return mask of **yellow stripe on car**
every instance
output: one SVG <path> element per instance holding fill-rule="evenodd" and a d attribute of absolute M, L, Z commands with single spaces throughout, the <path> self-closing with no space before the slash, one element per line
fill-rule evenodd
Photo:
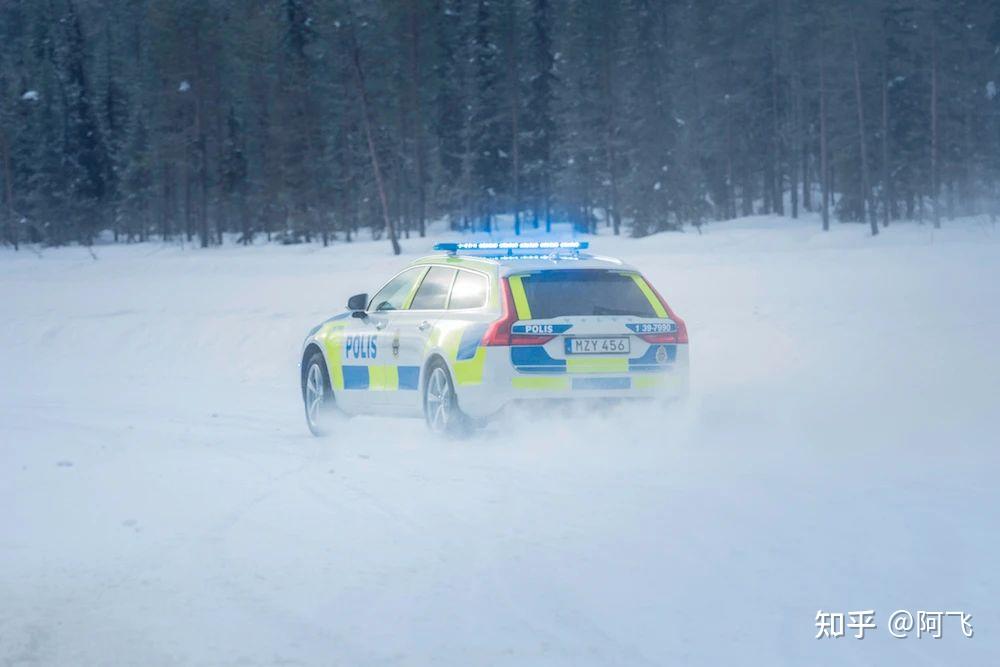
<path fill-rule="evenodd" d="M 669 317 L 663 305 L 641 275 L 634 273 L 630 276 L 645 296 L 658 317 L 663 318 Z"/>
<path fill-rule="evenodd" d="M 516 377 L 512 378 L 512 385 L 515 389 L 561 391 L 570 389 L 570 378 L 562 376 L 556 377 Z"/>
<path fill-rule="evenodd" d="M 482 382 L 486 353 L 486 347 L 480 346 L 476 351 L 473 358 L 465 360 L 457 360 L 453 362 L 456 383 L 460 385 L 480 384 Z"/>
<path fill-rule="evenodd" d="M 410 307 L 418 289 L 422 282 L 426 274 L 429 270 L 429 266 L 423 270 L 418 278 L 414 282 L 402 306 L 401 310 L 406 310 Z"/>
<path fill-rule="evenodd" d="M 342 366 L 342 351 L 344 323 L 337 322 L 325 325 L 322 331 L 316 338 L 323 340 L 332 388 L 336 390 L 344 390 L 344 380 Z"/>
<path fill-rule="evenodd" d="M 394 391 L 399 389 L 399 381 L 398 366 L 394 365 L 389 365 L 385 367 L 384 384 L 386 390 Z"/>
<path fill-rule="evenodd" d="M 673 373 L 662 373 L 660 374 L 652 374 L 646 375 L 632 374 L 632 386 L 636 389 L 658 389 L 675 392 L 683 390 L 685 383 L 685 379 L 682 375 Z"/>
<path fill-rule="evenodd" d="M 523 276 L 509 276 L 508 281 L 514 302 L 517 315 L 519 320 L 530 320 L 532 317 L 530 308 L 523 285 Z"/>
<path fill-rule="evenodd" d="M 454 373 L 454 382 L 459 385 L 476 385 L 482 383 L 484 373 L 486 348 L 480 345 L 471 359 L 457 360 L 463 334 L 470 324 L 440 320 L 432 332 L 428 342 L 429 346 L 435 346 L 439 347 L 451 365 Z"/>
<path fill-rule="evenodd" d="M 604 373 L 608 372 L 621 373 L 629 372 L 628 357 L 570 357 L 566 359 L 566 369 L 568 373 Z"/>
<path fill-rule="evenodd" d="M 652 389 L 660 387 L 664 384 L 664 379 L 662 375 L 644 375 L 632 374 L 632 387 L 635 389 Z"/>
<path fill-rule="evenodd" d="M 371 391 L 383 389 L 384 366 L 372 365 L 368 369 L 368 390 Z"/>
<path fill-rule="evenodd" d="M 398 390 L 399 385 L 398 372 L 398 366 L 385 364 L 383 365 L 373 365 L 369 366 L 369 383 L 368 390 L 375 391 L 393 391 Z"/>

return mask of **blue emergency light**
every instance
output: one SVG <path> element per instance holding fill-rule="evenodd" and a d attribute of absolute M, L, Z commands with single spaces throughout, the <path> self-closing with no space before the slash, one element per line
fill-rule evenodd
<path fill-rule="evenodd" d="M 577 251 L 589 248 L 589 242 L 579 241 L 485 241 L 481 242 L 468 242 L 436 243 L 433 249 L 437 251 L 444 251 L 453 255 L 463 251 L 491 251 L 495 254 L 502 254 L 513 255 L 514 251 L 529 250 L 540 252 L 548 251 L 555 252 L 562 250 Z"/>

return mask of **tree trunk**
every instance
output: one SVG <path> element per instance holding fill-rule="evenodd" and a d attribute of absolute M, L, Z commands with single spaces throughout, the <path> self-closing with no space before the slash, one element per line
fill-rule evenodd
<path fill-rule="evenodd" d="M 799 215 L 799 199 L 798 195 L 799 171 L 799 163 L 795 156 L 795 150 L 801 143 L 801 87 L 797 76 L 793 76 L 793 107 L 792 111 L 793 119 L 793 137 L 791 143 L 792 149 L 788 151 L 789 155 L 788 163 L 790 176 L 790 195 L 792 212 L 791 213 L 793 219 L 797 219 Z"/>
<path fill-rule="evenodd" d="M 887 57 L 883 55 L 882 90 L 881 149 L 881 178 L 883 210 L 882 215 L 883 228 L 889 225 L 893 195 L 891 183 L 891 171 L 889 167 L 889 148 L 888 144 L 889 138 L 888 120 L 889 116 L 888 81 Z"/>
<path fill-rule="evenodd" d="M 174 181 L 173 171 L 171 163 L 165 160 L 161 163 L 162 181 L 162 200 L 160 212 L 160 226 L 161 240 L 166 241 L 172 239 L 172 218 L 174 199 L 175 196 L 173 187 Z"/>
<path fill-rule="evenodd" d="M 802 177 L 801 181 L 802 191 L 802 206 L 805 211 L 812 211 L 812 204 L 811 181 L 809 151 L 809 132 L 804 132 L 801 144 L 801 173 Z"/>
<path fill-rule="evenodd" d="M 194 102 L 194 124 L 196 147 L 198 155 L 198 177 L 199 195 L 198 206 L 200 246 L 206 249 L 209 245 L 209 236 L 207 210 L 208 171 L 207 166 L 207 140 L 204 127 L 202 95 L 205 87 L 201 64 L 202 60 L 200 52 L 200 35 L 197 29 L 194 36 L 195 59 L 197 64 L 196 73 L 197 78 L 193 88 Z"/>
<path fill-rule="evenodd" d="M 343 162 L 344 170 L 344 187 L 341 193 L 341 198 L 343 209 L 342 214 L 346 231 L 346 242 L 352 242 L 352 236 L 356 236 L 356 229 L 358 222 L 358 211 L 357 200 L 354 194 L 353 186 L 355 182 L 354 171 L 354 163 L 349 154 L 345 153 Z M 345 151 L 349 149 L 349 141 L 345 146 Z"/>
<path fill-rule="evenodd" d="M 421 27 L 419 11 L 420 5 L 419 0 L 410 0 L 410 53 L 411 75 L 411 95 L 414 118 L 414 129 L 417 200 L 417 214 L 418 232 L 420 237 L 426 237 L 426 189 L 425 178 L 424 129 L 421 93 L 420 31 Z"/>
<path fill-rule="evenodd" d="M 734 69 L 730 58 L 729 67 L 725 68 L 723 103 L 725 124 L 724 128 L 726 145 L 725 156 L 726 163 L 725 168 L 725 194 L 726 200 L 722 219 L 733 219 L 737 216 L 735 199 L 736 193 L 734 156 L 736 152 L 734 141 L 733 120 L 733 113 L 730 93 L 733 88 L 731 73 Z"/>
<path fill-rule="evenodd" d="M 390 190 L 387 194 L 389 205 L 389 215 L 397 223 L 400 237 L 408 239 L 410 234 L 409 213 L 409 207 L 410 191 L 406 171 L 405 158 L 407 154 L 407 139 L 410 135 L 409 120 L 406 110 L 406 96 L 405 91 L 400 97 L 396 112 L 397 135 L 399 142 L 396 152 L 398 158 L 394 170 L 390 162 L 387 179 L 391 179 Z"/>
<path fill-rule="evenodd" d="M 354 28 L 352 16 L 351 31 L 351 45 L 354 80 L 361 107 L 363 124 L 370 156 L 371 163 L 380 201 L 384 222 L 394 255 L 399 255 L 401 250 L 397 237 L 394 223 L 390 215 L 382 173 L 377 154 L 373 133 L 368 100 L 363 71 L 360 58 L 360 49 L 353 32 Z"/>
<path fill-rule="evenodd" d="M 852 51 L 853 55 L 855 94 L 857 110 L 861 165 L 861 197 L 863 213 L 867 212 L 867 216 L 870 222 L 871 235 L 878 235 L 879 229 L 874 210 L 871 204 L 871 196 L 869 180 L 869 168 L 867 154 L 867 147 L 864 116 L 864 110 L 860 71 L 860 62 L 856 32 L 852 32 Z"/>
<path fill-rule="evenodd" d="M 930 104 L 931 126 L 931 199 L 933 222 L 934 228 L 940 228 L 939 189 L 940 178 L 939 171 L 939 162 L 938 107 L 937 103 L 938 93 L 938 59 L 937 38 L 935 21 L 936 17 L 932 16 L 930 21 L 931 25 L 931 96 Z"/>
<path fill-rule="evenodd" d="M 250 224 L 250 220 L 247 197 L 245 191 L 241 191 L 238 195 L 239 211 L 241 222 L 241 232 L 242 236 L 241 241 L 244 245 L 251 245 L 253 241 L 253 236 Z"/>
<path fill-rule="evenodd" d="M 609 170 L 610 191 L 613 234 L 617 236 L 621 234 L 621 220 L 618 189 L 618 181 L 616 152 L 609 138 L 606 143 L 607 155 Z"/>
<path fill-rule="evenodd" d="M 225 161 L 224 155 L 225 145 L 223 139 L 225 132 L 225 117 L 223 111 L 223 105 L 218 103 L 223 97 L 221 77 L 215 77 L 215 95 L 214 103 L 216 127 L 215 131 L 217 139 L 216 146 L 217 173 L 220 172 Z M 229 228 L 229 223 L 233 204 L 232 197 L 226 194 L 220 187 L 215 205 L 216 215 L 214 232 L 216 243 L 221 247 L 224 242 L 224 234 Z M 205 178 L 207 184 L 207 174 Z"/>
<path fill-rule="evenodd" d="M 508 53 L 506 59 L 508 82 L 510 89 L 510 114 L 512 131 L 511 136 L 513 212 L 514 216 L 514 235 L 520 235 L 521 229 L 520 167 L 519 136 L 520 89 L 519 78 L 519 65 L 517 57 L 516 16 L 516 6 L 513 2 L 508 7 L 506 44 Z"/>
<path fill-rule="evenodd" d="M 338 194 L 336 207 L 340 226 L 343 230 L 345 235 L 345 242 L 352 242 L 352 226 L 348 211 L 348 186 L 345 184 Z"/>
<path fill-rule="evenodd" d="M 822 188 L 822 227 L 825 232 L 830 229 L 829 220 L 830 193 L 827 136 L 827 101 L 826 78 L 826 58 L 825 39 L 821 36 L 819 44 L 820 94 L 820 180 Z"/>
<path fill-rule="evenodd" d="M 543 176 L 543 180 L 545 192 L 544 197 L 545 221 L 545 227 L 546 233 L 551 233 L 552 226 L 551 205 L 550 193 L 551 189 L 551 175 L 547 169 Z"/>
<path fill-rule="evenodd" d="M 771 98 L 771 110 L 772 154 L 770 176 L 768 184 L 771 190 L 772 210 L 779 215 L 784 215 L 783 187 L 784 187 L 782 146 L 781 133 L 779 125 L 779 82 L 778 77 L 779 57 L 774 52 L 776 45 L 772 47 Z"/>
<path fill-rule="evenodd" d="M 16 251 L 19 250 L 19 243 L 16 223 L 14 219 L 13 204 L 13 195 L 12 172 L 10 165 L 10 156 L 9 145 L 4 131 L 0 128 L 0 165 L 3 171 L 4 188 L 3 192 L 4 214 L 7 230 L 7 236 Z"/>
<path fill-rule="evenodd" d="M 614 47 L 614 25 L 606 25 L 609 35 L 609 39 L 604 41 L 604 51 L 602 61 L 602 86 L 605 105 L 604 136 L 606 167 L 609 177 L 612 227 L 614 235 L 620 235 L 621 227 L 621 220 L 618 187 L 617 152 L 614 141 L 616 121 L 615 112 L 615 98 L 613 88 L 613 82 L 612 62 Z"/>
<path fill-rule="evenodd" d="M 185 212 L 184 216 L 185 222 L 185 235 L 187 243 L 191 243 L 194 235 L 193 228 L 192 193 L 192 167 L 190 163 L 190 154 L 185 167 L 184 201 L 185 203 Z"/>
<path fill-rule="evenodd" d="M 199 175 L 199 194 L 198 209 L 200 244 L 202 248 L 207 248 L 210 244 L 207 205 L 208 177 L 207 154 L 207 141 L 203 126 L 203 121 L 201 117 L 201 100 L 196 96 L 196 122 L 197 144 L 199 163 L 198 169 Z"/>
<path fill-rule="evenodd" d="M 732 119 L 732 113 L 729 101 L 728 92 L 724 99 L 725 108 L 726 132 L 726 141 L 727 145 L 726 156 L 726 200 L 725 215 L 726 219 L 734 219 L 736 215 L 735 193 L 733 156 L 735 152 L 735 148 L 733 140 Z"/>
<path fill-rule="evenodd" d="M 753 214 L 753 203 L 754 192 L 752 186 L 752 179 L 750 175 L 749 170 L 744 164 L 741 173 L 741 215 L 748 216 Z"/>

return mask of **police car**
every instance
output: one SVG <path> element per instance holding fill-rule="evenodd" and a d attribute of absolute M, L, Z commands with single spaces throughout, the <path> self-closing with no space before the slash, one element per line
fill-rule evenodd
<path fill-rule="evenodd" d="M 301 385 L 308 427 L 315 436 L 330 432 L 338 415 L 369 414 L 423 417 L 432 432 L 458 435 L 519 402 L 538 403 L 552 399 L 675 398 L 686 393 L 688 373 L 688 334 L 684 323 L 640 272 L 616 259 L 586 255 L 587 242 L 493 242 L 436 244 L 438 254 L 418 259 L 392 277 L 371 297 L 359 293 L 348 300 L 347 311 L 316 326 L 304 341 L 301 365 Z"/>

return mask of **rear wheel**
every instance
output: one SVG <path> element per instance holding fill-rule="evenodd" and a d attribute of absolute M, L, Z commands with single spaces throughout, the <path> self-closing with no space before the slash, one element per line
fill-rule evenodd
<path fill-rule="evenodd" d="M 455 436 L 465 435 L 469 430 L 469 421 L 459 408 L 453 382 L 445 364 L 440 361 L 436 361 L 429 367 L 424 387 L 423 403 L 425 419 L 429 429 L 436 434 Z"/>
<path fill-rule="evenodd" d="M 326 435 L 329 431 L 330 424 L 334 417 L 336 408 L 334 396 L 324 358 L 320 352 L 316 351 L 309 356 L 303 368 L 302 379 L 302 389 L 306 420 L 311 433 L 317 437 Z"/>

